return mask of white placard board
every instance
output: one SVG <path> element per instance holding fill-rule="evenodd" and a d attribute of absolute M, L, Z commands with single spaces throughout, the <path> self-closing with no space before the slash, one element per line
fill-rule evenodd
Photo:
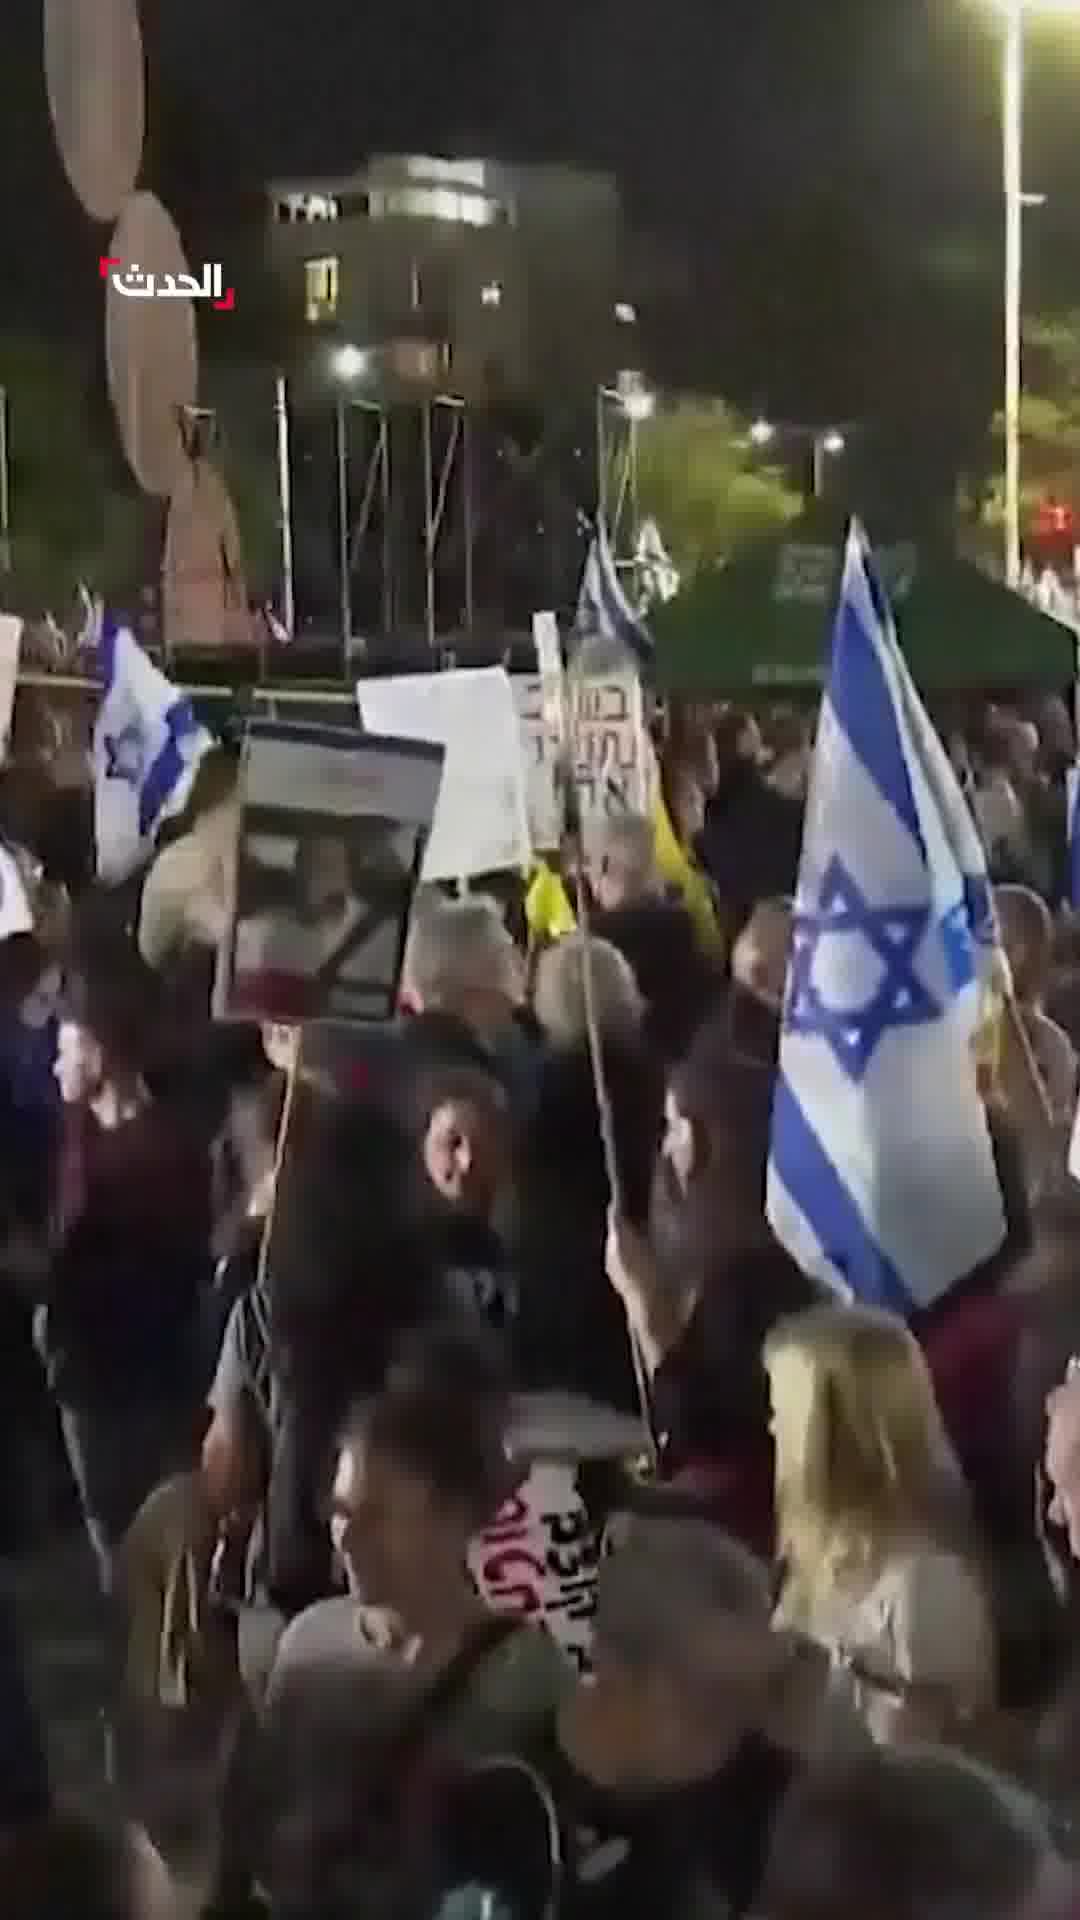
<path fill-rule="evenodd" d="M 577 1469 L 572 1462 L 537 1461 L 519 1489 L 469 1549 L 469 1568 L 478 1590 L 493 1610 L 544 1626 L 581 1672 L 588 1673 L 591 1664 L 592 1622 L 596 1606 L 600 1544 L 577 1486 Z"/>
<path fill-rule="evenodd" d="M 255 720 L 247 728 L 240 784 L 241 809 L 228 932 L 220 955 L 215 1014 L 298 1026 L 311 1021 L 384 1022 L 393 1011 L 423 839 L 435 814 L 444 757 L 439 746 L 413 739 L 387 739 L 352 728 L 332 729 Z"/>
<path fill-rule="evenodd" d="M 652 802 L 651 753 L 644 726 L 642 690 L 639 675 L 629 669 L 585 678 L 577 695 L 575 734 L 575 772 L 585 836 L 602 820 L 627 812 L 648 813 Z M 534 845 L 549 851 L 560 842 L 560 813 L 555 778 L 559 742 L 546 723 L 540 675 L 513 678 L 514 699 L 523 742 L 529 824 Z"/>
<path fill-rule="evenodd" d="M 424 881 L 462 880 L 481 874 L 527 868 L 533 856 L 526 797 L 526 777 L 512 684 L 504 668 L 484 668 L 359 681 L 357 701 L 364 729 L 443 746 L 446 754 L 443 779 L 422 873 Z"/>
<path fill-rule="evenodd" d="M 15 616 L 0 613 L 0 761 L 6 758 L 10 736 L 20 654 L 22 620 Z"/>
<path fill-rule="evenodd" d="M 534 641 L 541 678 L 558 678 L 562 670 L 562 665 L 557 618 L 551 610 L 534 613 L 532 624 Z"/>

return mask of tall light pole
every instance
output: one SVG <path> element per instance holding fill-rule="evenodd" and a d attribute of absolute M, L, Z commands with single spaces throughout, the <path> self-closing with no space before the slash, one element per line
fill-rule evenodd
<path fill-rule="evenodd" d="M 293 553 L 293 536 L 288 395 L 286 376 L 282 373 L 277 376 L 275 384 L 275 416 L 276 422 L 282 581 L 282 620 L 290 641 L 295 636 L 295 607 Z"/>
<path fill-rule="evenodd" d="M 335 411 L 335 453 L 337 484 L 338 550 L 341 641 L 343 660 L 347 672 L 352 640 L 352 614 L 347 409 L 350 385 L 370 371 L 370 355 L 354 345 L 346 344 L 337 349 L 333 357 L 332 372 L 338 384 Z"/>
<path fill-rule="evenodd" d="M 1024 193 L 1023 173 L 1024 11 L 1029 6 L 1044 14 L 1080 14 L 1080 0 L 994 0 L 1004 19 L 1003 84 L 1003 169 L 1005 212 L 1004 310 L 1005 369 L 1004 421 L 1005 437 L 1005 566 L 1008 585 L 1017 588 L 1021 572 L 1021 438 L 1023 218 L 1025 206 L 1041 204 L 1042 196 Z"/>
<path fill-rule="evenodd" d="M 1004 317 L 1005 375 L 1004 406 L 1005 464 L 1005 565 L 1007 585 L 1017 590 L 1021 576 L 1021 513 L 1020 490 L 1022 359 L 1023 177 L 1023 83 L 1024 71 L 1023 0 L 1005 0 L 1005 35 L 1003 81 L 1003 166 L 1005 209 Z"/>
<path fill-rule="evenodd" d="M 7 572 L 11 567 L 10 538 L 9 444 L 7 390 L 0 386 L 0 572 Z"/>

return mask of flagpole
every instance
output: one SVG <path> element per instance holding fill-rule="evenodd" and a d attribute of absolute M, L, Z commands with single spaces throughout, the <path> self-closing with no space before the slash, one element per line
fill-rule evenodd
<path fill-rule="evenodd" d="M 1006 0 L 1003 93 L 1003 163 L 1005 206 L 1005 270 L 1004 295 L 1005 377 L 1004 410 L 1005 459 L 1005 564 L 1007 585 L 1017 590 L 1021 574 L 1021 516 L 1020 493 L 1022 360 L 1022 300 L 1023 188 L 1022 169 L 1024 44 L 1023 37 L 1023 0 Z"/>
<path fill-rule="evenodd" d="M 340 606 L 340 617 L 343 663 L 347 675 L 352 634 L 351 578 L 349 543 L 349 506 L 346 413 L 344 397 L 338 395 L 335 417 L 336 438 Z"/>

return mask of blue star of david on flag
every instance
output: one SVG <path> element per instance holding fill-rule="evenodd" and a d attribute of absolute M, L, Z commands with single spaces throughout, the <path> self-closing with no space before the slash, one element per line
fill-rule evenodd
<path fill-rule="evenodd" d="M 106 735 L 104 739 L 105 764 L 105 778 L 123 781 L 137 791 L 143 778 L 146 746 L 143 730 L 138 724 L 133 723 L 121 729 L 116 735 Z"/>
<path fill-rule="evenodd" d="M 976 1047 L 998 972 L 992 900 L 984 853 L 964 794 L 908 670 L 864 534 L 854 525 L 849 537 L 810 785 L 772 1120 L 765 1210 L 775 1234 L 799 1265 L 829 1288 L 910 1319 L 995 1253 L 1004 1238 L 1005 1219 L 987 1116 L 976 1079 Z"/>
<path fill-rule="evenodd" d="M 199 764 L 212 742 L 199 722 L 188 697 L 179 691 L 139 648 L 130 629 L 108 619 L 103 625 L 99 643 L 102 697 L 94 731 L 95 823 L 99 875 L 113 884 L 124 880 L 149 858 L 163 819 L 180 814 L 189 797 Z"/>
<path fill-rule="evenodd" d="M 793 1033 L 818 1034 L 828 1043 L 841 1067 L 854 1079 L 861 1079 L 886 1032 L 937 1020 L 942 1008 L 915 971 L 914 959 L 929 924 L 928 907 L 871 906 L 839 856 L 833 856 L 824 875 L 816 913 L 795 916 L 786 1025 Z M 815 966 L 824 943 L 835 936 L 859 936 L 884 969 L 877 987 L 860 1005 L 829 1005 L 815 981 Z"/>

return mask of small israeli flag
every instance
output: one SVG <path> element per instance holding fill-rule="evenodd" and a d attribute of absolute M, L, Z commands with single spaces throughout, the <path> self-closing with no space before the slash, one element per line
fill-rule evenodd
<path fill-rule="evenodd" d="M 853 526 L 848 542 L 828 686 L 823 700 L 807 808 L 773 1117 L 766 1211 L 775 1233 L 804 1270 L 847 1296 L 909 1316 L 930 1305 L 1001 1246 L 1006 1225 L 985 1111 L 977 1089 L 973 1045 L 998 973 L 991 896 L 982 846 L 959 784 L 907 670 L 862 530 Z"/>
<path fill-rule="evenodd" d="M 149 859 L 161 822 L 182 810 L 190 794 L 197 768 L 213 740 L 197 719 L 189 698 L 180 693 L 139 647 L 130 629 L 105 619 L 98 647 L 102 695 L 93 735 L 93 762 L 95 793 L 95 831 L 98 876 L 112 885 L 124 881 Z"/>
<path fill-rule="evenodd" d="M 582 636 L 594 636 L 617 644 L 644 665 L 652 661 L 654 646 L 647 626 L 632 606 L 622 586 L 603 520 L 598 518 L 586 561 L 579 592 L 575 627 Z"/>
<path fill-rule="evenodd" d="M 1069 905 L 1075 910 L 1080 910 L 1080 765 L 1068 769 L 1066 775 L 1067 886 Z"/>

